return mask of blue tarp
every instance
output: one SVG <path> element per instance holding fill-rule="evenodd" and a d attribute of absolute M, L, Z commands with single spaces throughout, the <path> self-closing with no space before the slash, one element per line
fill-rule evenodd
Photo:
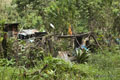
<path fill-rule="evenodd" d="M 87 51 L 88 51 L 87 47 L 84 45 L 82 45 L 81 48 L 86 50 Z"/>

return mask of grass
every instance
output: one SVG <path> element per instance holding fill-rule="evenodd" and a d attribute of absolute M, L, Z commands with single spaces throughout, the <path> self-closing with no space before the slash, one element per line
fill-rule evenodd
<path fill-rule="evenodd" d="M 107 48 L 105 48 L 104 53 L 105 54 L 100 53 L 99 49 L 98 52 L 94 53 L 91 53 L 91 56 L 89 58 L 89 62 L 84 64 L 80 64 L 68 62 L 66 62 L 60 59 L 50 57 L 46 57 L 44 60 L 39 62 L 39 65 L 36 65 L 36 67 L 27 69 L 23 67 L 13 67 L 7 66 L 5 67 L 1 66 L 0 69 L 0 80 L 120 80 L 120 55 L 118 47 L 113 47 L 115 48 L 110 48 L 113 50 L 111 51 Z M 40 73 L 35 73 L 38 71 L 42 69 L 47 63 L 47 67 Z M 34 73 L 36 74 L 33 74 Z"/>

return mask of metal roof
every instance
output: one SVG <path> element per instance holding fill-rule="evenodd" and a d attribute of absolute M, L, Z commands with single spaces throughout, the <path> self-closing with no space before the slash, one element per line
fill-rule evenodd
<path fill-rule="evenodd" d="M 35 32 L 40 32 L 38 30 L 34 29 L 25 29 L 21 31 L 20 30 L 19 34 L 24 35 L 31 35 L 37 33 Z"/>

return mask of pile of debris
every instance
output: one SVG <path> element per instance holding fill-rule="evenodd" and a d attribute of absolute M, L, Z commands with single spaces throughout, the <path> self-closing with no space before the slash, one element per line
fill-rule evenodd
<path fill-rule="evenodd" d="M 67 38 L 71 39 L 70 45 L 73 47 L 73 50 L 77 50 L 79 49 L 87 51 L 89 51 L 90 39 L 93 38 L 93 39 L 98 46 L 99 47 L 101 48 L 98 42 L 94 36 L 94 33 L 92 32 L 85 33 L 75 34 L 73 35 L 71 32 L 70 35 L 48 35 L 48 33 L 46 32 L 40 32 L 36 29 L 25 29 L 18 31 L 18 27 L 19 23 L 13 23 L 11 24 L 5 24 L 4 31 L 8 33 L 6 34 L 10 36 L 7 37 L 15 37 L 22 40 L 26 40 L 27 42 L 31 42 L 31 43 L 35 42 L 37 44 L 36 47 L 39 46 L 43 48 L 46 53 L 52 53 L 53 56 L 57 54 L 58 52 L 58 56 L 67 61 L 69 61 L 74 60 L 74 56 L 69 54 L 68 53 L 68 52 L 61 51 L 53 52 L 55 51 L 54 49 L 55 47 L 53 43 L 54 42 L 55 42 L 55 40 L 60 39 L 69 39 Z M 51 38 L 54 38 L 54 40 L 53 42 L 53 39 Z M 71 31 L 71 29 L 68 30 Z"/>

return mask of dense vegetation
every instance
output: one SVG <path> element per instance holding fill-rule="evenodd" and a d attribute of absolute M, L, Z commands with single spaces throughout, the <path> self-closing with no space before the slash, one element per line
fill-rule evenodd
<path fill-rule="evenodd" d="M 120 44 L 116 44 L 115 41 L 118 38 L 120 38 L 119 33 L 120 35 L 120 0 L 0 0 L 0 80 L 119 80 L 120 78 Z M 73 33 L 89 32 L 91 31 L 96 33 L 97 37 L 96 39 L 99 41 L 100 45 L 102 48 L 102 50 L 95 47 L 93 47 L 95 51 L 93 52 L 88 52 L 89 56 L 89 57 L 86 62 L 82 63 L 72 62 L 67 62 L 61 59 L 55 58 L 52 57 L 51 54 L 46 54 L 43 50 L 43 49 L 39 47 L 34 47 L 36 46 L 32 44 L 28 45 L 33 47 L 28 47 L 25 51 L 24 49 L 20 50 L 18 49 L 18 45 L 22 44 L 22 45 L 26 46 L 27 44 L 23 41 L 17 42 L 17 40 L 12 38 L 13 39 L 8 39 L 8 51 L 9 59 L 7 59 L 3 57 L 2 46 L 2 42 L 4 31 L 3 33 L 3 28 L 5 23 L 11 23 L 15 22 L 18 22 L 20 23 L 19 28 L 22 29 L 35 28 L 39 30 L 40 31 L 46 31 L 50 33 L 48 34 L 68 34 L 68 30 L 69 26 L 73 26 Z M 59 43 L 59 44 L 55 46 L 61 46 L 62 47 L 58 47 L 62 50 L 67 50 L 74 51 L 66 48 L 66 44 Z M 55 27 L 53 30 L 50 26 L 51 22 Z"/>

